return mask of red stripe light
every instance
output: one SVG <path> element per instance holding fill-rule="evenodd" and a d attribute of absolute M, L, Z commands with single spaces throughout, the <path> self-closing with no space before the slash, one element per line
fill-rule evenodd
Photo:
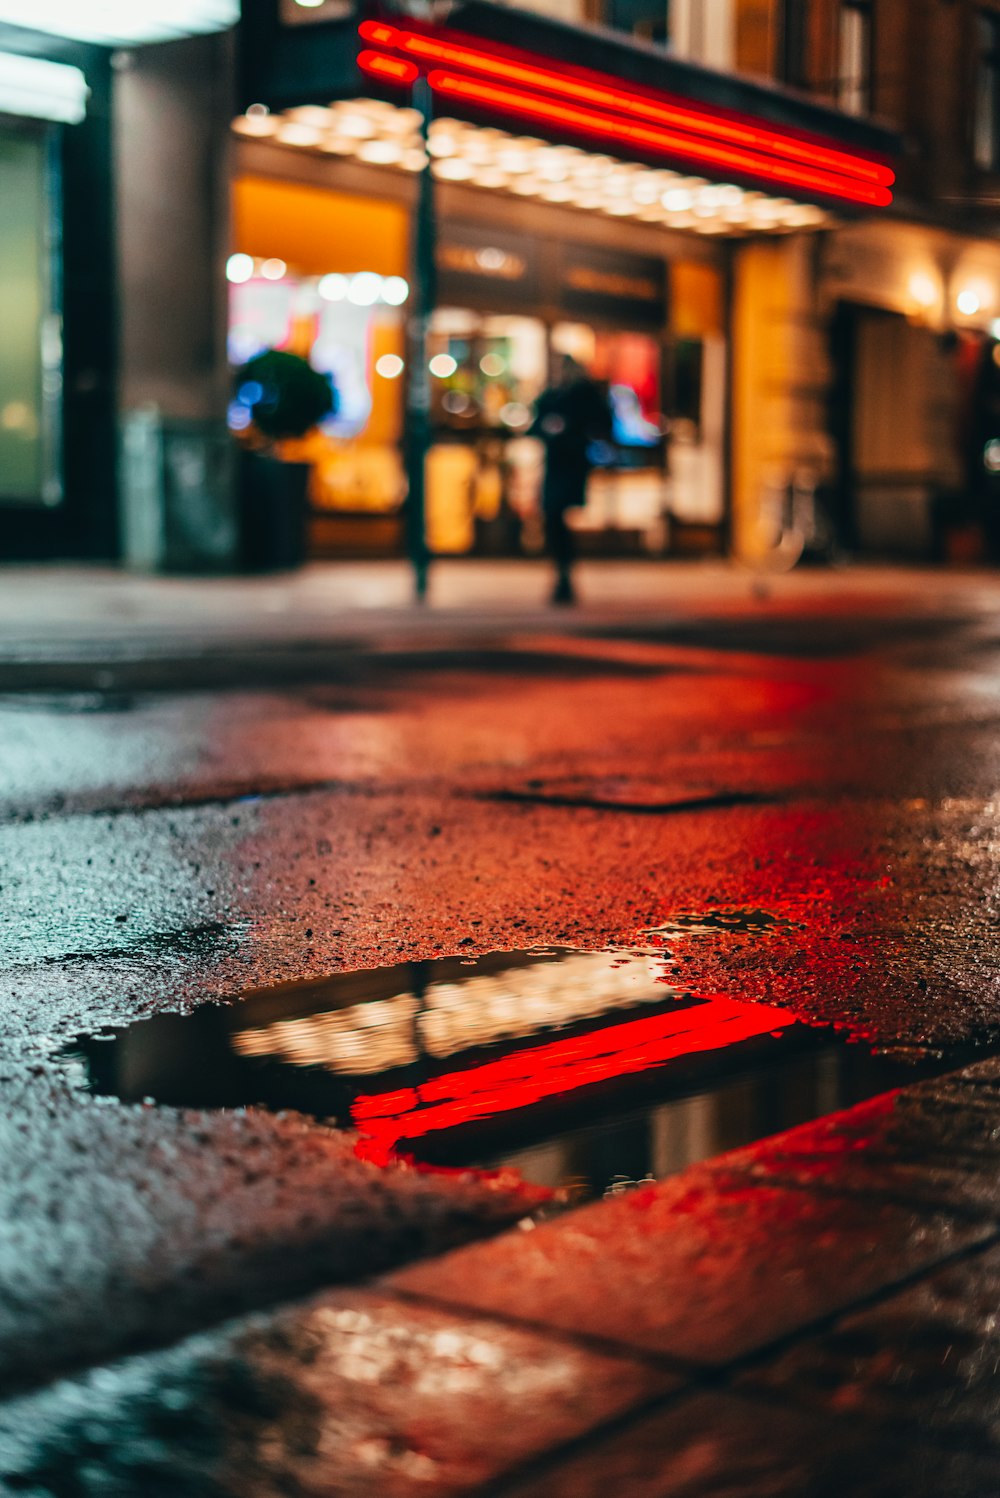
<path fill-rule="evenodd" d="M 886 206 L 893 198 L 887 187 L 865 184 L 817 170 L 810 170 L 750 153 L 623 120 L 611 120 L 594 112 L 439 70 L 431 70 L 428 80 L 433 91 L 475 105 L 494 108 L 541 122 L 557 123 L 579 133 L 638 149 L 718 167 L 727 172 L 759 178 L 829 197 L 842 199 L 867 206 Z"/>
<path fill-rule="evenodd" d="M 768 1006 L 715 998 L 692 1007 L 600 1029 L 589 1034 L 528 1049 L 469 1070 L 442 1075 L 416 1087 L 383 1094 L 358 1096 L 351 1108 L 352 1120 L 369 1142 L 362 1152 L 372 1157 L 372 1145 L 381 1159 L 402 1142 L 512 1111 L 598 1083 L 640 1073 L 681 1057 L 721 1049 L 736 1043 L 789 1028 L 796 1020 L 785 1011 Z"/>
<path fill-rule="evenodd" d="M 882 163 L 817 142 L 775 131 L 761 125 L 710 113 L 614 87 L 603 80 L 600 74 L 580 75 L 554 72 L 536 65 L 418 33 L 405 32 L 379 22 L 363 22 L 359 31 L 365 39 L 402 51 L 423 61 L 450 64 L 512 83 L 538 89 L 576 102 L 616 111 L 622 115 L 729 143 L 743 150 L 760 151 L 778 158 L 829 171 L 877 186 L 888 187 L 895 181 L 893 170 Z M 703 142 L 696 139 L 691 146 L 702 147 Z"/>
<path fill-rule="evenodd" d="M 408 85 L 414 82 L 419 74 L 419 69 L 414 63 L 404 59 L 390 57 L 372 50 L 363 50 L 358 57 L 358 65 L 365 72 L 374 77 L 394 83 Z"/>

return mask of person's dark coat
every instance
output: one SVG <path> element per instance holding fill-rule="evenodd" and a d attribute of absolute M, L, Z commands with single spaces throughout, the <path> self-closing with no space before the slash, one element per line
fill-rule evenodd
<path fill-rule="evenodd" d="M 611 430 L 611 412 L 606 393 L 600 385 L 587 376 L 571 383 L 550 388 L 539 397 L 531 433 L 543 441 L 546 451 L 545 474 L 542 493 L 543 506 L 547 513 L 584 505 L 586 480 L 591 464 L 588 454 L 592 443 L 608 440 Z"/>

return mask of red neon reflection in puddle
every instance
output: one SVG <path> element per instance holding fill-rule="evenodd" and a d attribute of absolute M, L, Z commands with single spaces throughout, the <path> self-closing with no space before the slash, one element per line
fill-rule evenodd
<path fill-rule="evenodd" d="M 481 1066 L 436 1077 L 416 1087 L 375 1095 L 358 1095 L 351 1108 L 351 1120 L 364 1136 L 355 1149 L 360 1157 L 384 1165 L 402 1143 L 520 1109 L 598 1083 L 640 1073 L 687 1056 L 724 1049 L 745 1040 L 785 1031 L 797 1022 L 786 1010 L 714 997 L 689 1008 L 615 1025 L 581 1036 L 527 1049 Z"/>

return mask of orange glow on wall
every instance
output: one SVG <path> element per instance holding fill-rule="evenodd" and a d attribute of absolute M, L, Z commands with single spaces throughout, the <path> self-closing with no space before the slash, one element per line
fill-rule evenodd
<path fill-rule="evenodd" d="M 235 249 L 258 258 L 281 257 L 296 274 L 321 276 L 335 271 L 348 274 L 366 269 L 384 276 L 408 274 L 408 219 L 405 207 L 391 202 L 268 177 L 241 175 L 235 180 L 232 191 L 233 241 Z"/>

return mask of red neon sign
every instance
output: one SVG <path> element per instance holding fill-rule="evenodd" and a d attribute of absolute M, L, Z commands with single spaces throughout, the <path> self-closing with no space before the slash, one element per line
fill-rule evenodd
<path fill-rule="evenodd" d="M 360 52 L 358 59 L 358 63 L 362 70 L 373 76 L 395 83 L 410 84 L 418 78 L 419 70 L 415 64 L 407 60 L 384 55 L 370 49 Z"/>
<path fill-rule="evenodd" d="M 699 135 L 713 137 L 744 148 L 758 150 L 885 187 L 894 183 L 894 172 L 882 163 L 820 143 L 792 136 L 762 125 L 701 111 L 668 99 L 628 91 L 603 81 L 600 74 L 580 75 L 563 73 L 419 33 L 405 32 L 382 23 L 363 22 L 359 31 L 364 38 L 431 63 L 451 64 L 509 82 L 543 90 L 566 98 Z"/>
<path fill-rule="evenodd" d="M 441 1075 L 415 1087 L 376 1095 L 358 1095 L 351 1108 L 352 1121 L 365 1137 L 361 1154 L 384 1160 L 400 1143 L 512 1111 L 598 1083 L 644 1072 L 681 1057 L 722 1049 L 739 1042 L 788 1028 L 797 1021 L 786 1011 L 769 1006 L 714 998 L 682 1010 L 673 1010 L 525 1050 L 469 1070 Z"/>
<path fill-rule="evenodd" d="M 650 127 L 624 122 L 611 122 L 594 113 L 455 75 L 432 69 L 428 79 L 434 91 L 472 103 L 495 107 L 541 121 L 556 121 L 587 134 L 698 162 L 871 206 L 883 206 L 892 200 L 887 188 L 852 183 L 831 174 L 802 169 L 710 143 L 694 143 L 681 136 Z"/>
<path fill-rule="evenodd" d="M 624 89 L 603 75 L 583 70 L 559 73 L 526 54 L 489 52 L 461 41 L 400 29 L 381 22 L 365 21 L 359 29 L 363 39 L 431 65 L 429 73 L 430 87 L 443 95 L 541 122 L 554 120 L 569 129 L 599 139 L 763 179 L 868 206 L 884 206 L 891 201 L 892 169 L 880 161 L 841 150 L 832 144 L 778 131 L 759 123 L 697 109 L 664 96 Z M 371 60 L 384 54 L 366 51 L 359 60 L 363 70 L 388 79 L 386 69 L 372 67 Z"/>

